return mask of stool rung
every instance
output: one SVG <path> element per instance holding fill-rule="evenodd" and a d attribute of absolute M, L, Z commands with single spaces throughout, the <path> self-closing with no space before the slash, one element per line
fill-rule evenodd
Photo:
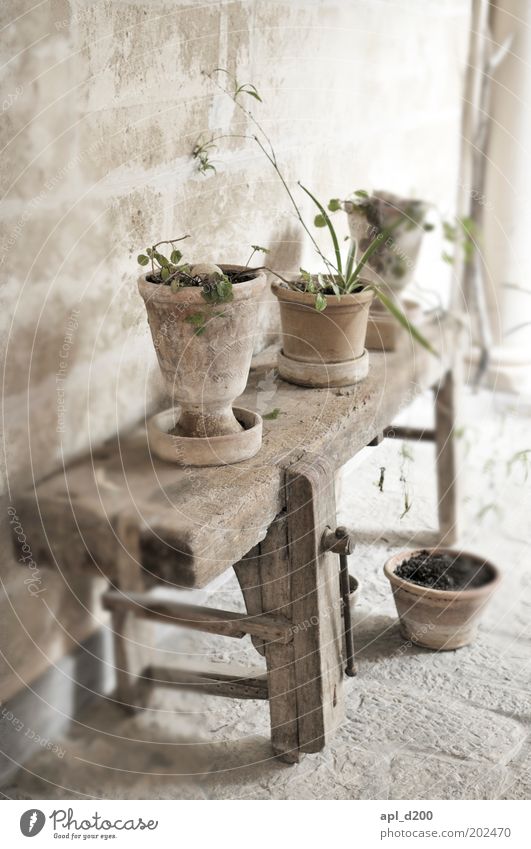
<path fill-rule="evenodd" d="M 292 625 L 286 618 L 263 614 L 249 615 L 242 613 L 187 604 L 175 601 L 155 598 L 147 593 L 124 593 L 114 590 L 108 590 L 102 597 L 103 607 L 109 610 L 127 611 L 138 617 L 156 619 L 164 622 L 202 631 L 241 639 L 246 634 L 258 637 L 270 642 L 289 643 L 293 637 Z"/>
<path fill-rule="evenodd" d="M 384 429 L 383 434 L 384 438 L 391 438 L 415 441 L 435 441 L 435 431 L 432 429 L 424 429 L 408 427 L 395 427 L 391 426 Z"/>
<path fill-rule="evenodd" d="M 155 686 L 172 687 L 191 690 L 204 694 L 233 698 L 268 700 L 268 687 L 266 674 L 252 677 L 230 673 L 222 673 L 216 670 L 208 671 L 204 670 L 200 671 L 154 666 L 150 666 L 145 669 L 141 676 Z"/>

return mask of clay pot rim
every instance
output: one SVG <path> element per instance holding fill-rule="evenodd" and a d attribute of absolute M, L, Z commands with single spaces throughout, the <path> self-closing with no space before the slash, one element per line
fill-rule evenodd
<path fill-rule="evenodd" d="M 328 300 L 326 310 L 322 312 L 324 314 L 331 309 L 341 310 L 347 308 L 357 307 L 373 300 L 374 296 L 374 292 L 370 289 L 365 289 L 360 292 L 341 295 L 339 302 L 335 295 L 327 295 Z M 299 306 L 308 306 L 314 309 L 315 301 L 315 294 L 295 291 L 281 285 L 278 281 L 274 281 L 271 285 L 272 292 L 277 297 L 279 301 L 289 302 Z M 365 279 L 361 279 L 361 283 L 368 287 L 372 285 L 371 282 Z"/>
<path fill-rule="evenodd" d="M 170 287 L 148 281 L 146 277 L 153 272 L 149 271 L 142 274 L 138 278 L 138 289 L 145 301 L 152 300 L 174 303 L 185 301 L 194 304 L 207 305 L 200 287 L 183 287 L 173 293 Z M 258 271 L 252 279 L 241 282 L 233 286 L 233 298 L 227 305 L 253 297 L 265 288 L 266 282 L 266 274 L 262 271 Z M 223 272 L 228 271 L 241 271 L 246 270 L 253 272 L 252 268 L 248 269 L 244 266 L 231 264 L 220 264 L 219 266 Z"/>
<path fill-rule="evenodd" d="M 394 555 L 384 563 L 384 572 L 392 586 L 416 595 L 441 600 L 470 600 L 479 599 L 491 594 L 494 589 L 501 581 L 501 572 L 492 562 L 473 553 L 468 551 L 445 547 L 433 547 L 431 548 L 420 548 L 402 551 Z M 396 575 L 395 570 L 398 565 L 412 556 L 426 550 L 430 553 L 449 554 L 456 557 L 464 555 L 481 564 L 489 567 L 493 578 L 481 586 L 468 589 L 452 590 L 442 590 L 421 586 Z"/>

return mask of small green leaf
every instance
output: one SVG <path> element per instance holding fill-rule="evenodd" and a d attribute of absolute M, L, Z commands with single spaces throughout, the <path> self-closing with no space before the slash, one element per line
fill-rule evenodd
<path fill-rule="evenodd" d="M 311 199 L 317 207 L 321 216 L 323 217 L 326 227 L 327 227 L 333 244 L 336 261 L 335 268 L 340 276 L 342 273 L 342 259 L 337 234 L 329 217 L 325 209 L 318 199 L 299 181 L 299 185 L 302 189 Z M 331 265 L 321 253 L 322 258 L 324 259 L 328 269 L 330 270 Z"/>
<path fill-rule="evenodd" d="M 213 280 L 212 277 L 208 282 L 204 284 L 202 294 L 206 301 L 210 303 L 221 303 L 231 301 L 233 298 L 233 293 L 232 284 L 228 277 L 224 276 L 216 275 Z"/>
<path fill-rule="evenodd" d="M 175 249 L 171 252 L 170 261 L 175 264 L 178 264 L 182 257 L 182 252 L 176 249 Z"/>
<path fill-rule="evenodd" d="M 163 267 L 167 267 L 169 265 L 169 261 L 164 255 L 159 252 L 154 252 L 154 257 L 159 264 Z"/>
<path fill-rule="evenodd" d="M 201 313 L 195 313 L 186 317 L 185 321 L 191 325 L 194 329 L 194 335 L 201 335 L 205 331 L 206 327 L 206 320 L 205 316 Z"/>
<path fill-rule="evenodd" d="M 265 420 L 276 420 L 281 412 L 280 408 L 274 408 L 273 410 L 268 413 L 263 415 L 262 418 Z"/>
<path fill-rule="evenodd" d="M 335 212 L 341 209 L 341 203 L 339 199 L 335 198 L 329 201 L 328 206 L 328 210 L 332 212 Z"/>
<path fill-rule="evenodd" d="M 357 190 L 353 193 L 358 197 L 363 198 L 368 198 L 369 196 L 368 192 L 364 190 Z"/>
<path fill-rule="evenodd" d="M 332 289 L 338 300 L 340 300 L 340 296 L 341 294 L 340 289 L 336 281 L 332 275 L 329 275 L 328 280 L 329 284 Z"/>
<path fill-rule="evenodd" d="M 327 305 L 327 298 L 321 293 L 317 293 L 315 300 L 315 307 L 317 311 L 321 312 L 325 310 Z"/>
<path fill-rule="evenodd" d="M 138 263 L 142 266 L 145 266 L 149 264 L 149 257 L 143 254 L 139 254 L 137 258 Z"/>
<path fill-rule="evenodd" d="M 346 268 L 345 272 L 346 288 L 348 293 L 350 285 L 355 281 L 351 280 L 353 269 L 354 263 L 356 258 L 357 250 L 357 242 L 355 239 L 351 239 L 351 242 L 347 256 Z"/>
<path fill-rule="evenodd" d="M 434 230 L 435 229 L 435 225 L 427 222 L 428 223 L 424 223 L 423 228 L 425 232 L 430 232 Z"/>
<path fill-rule="evenodd" d="M 443 230 L 444 238 L 449 241 L 455 241 L 457 233 L 457 230 L 455 226 L 449 222 L 444 221 L 442 227 L 443 225 Z"/>
<path fill-rule="evenodd" d="M 319 228 L 322 228 L 326 226 L 326 221 L 323 215 L 319 214 L 315 216 L 314 221 L 314 225 Z"/>
<path fill-rule="evenodd" d="M 238 94 L 243 93 L 248 94 L 257 100 L 257 101 L 262 102 L 262 100 L 259 94 L 257 89 L 254 85 L 250 83 L 246 83 L 238 87 L 234 95 L 236 98 Z"/>
<path fill-rule="evenodd" d="M 170 269 L 167 267 L 163 267 L 161 271 L 161 278 L 164 283 L 167 280 L 170 275 Z"/>
<path fill-rule="evenodd" d="M 265 254 L 269 253 L 269 249 L 266 248 L 258 245 L 251 245 L 252 250 L 256 252 L 261 252 Z"/>
<path fill-rule="evenodd" d="M 176 278 L 171 281 L 170 286 L 171 291 L 175 294 L 181 287 L 179 282 Z"/>

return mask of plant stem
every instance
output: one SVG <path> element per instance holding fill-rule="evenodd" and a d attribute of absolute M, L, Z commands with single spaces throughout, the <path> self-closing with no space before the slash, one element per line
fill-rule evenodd
<path fill-rule="evenodd" d="M 210 74 L 205 75 L 226 95 L 232 100 L 237 107 L 246 117 L 250 119 L 260 134 L 265 140 L 269 149 L 268 151 L 260 138 L 256 135 L 250 136 L 258 145 L 276 172 L 290 200 L 299 221 L 305 231 L 310 238 L 313 245 L 316 251 L 325 264 L 330 274 L 338 271 L 324 255 L 309 228 L 303 218 L 296 201 L 278 165 L 276 156 L 273 145 L 269 137 L 261 125 L 250 110 L 246 109 L 238 100 L 236 96 L 225 88 Z M 239 136 L 245 138 L 249 138 L 249 136 Z"/>

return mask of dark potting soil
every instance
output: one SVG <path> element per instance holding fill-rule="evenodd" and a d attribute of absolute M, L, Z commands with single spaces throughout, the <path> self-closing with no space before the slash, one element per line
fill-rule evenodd
<path fill-rule="evenodd" d="M 465 555 L 434 554 L 424 550 L 404 561 L 396 568 L 395 573 L 398 577 L 416 584 L 438 590 L 460 590 L 480 587 L 492 580 L 491 571 L 486 564 L 481 564 Z"/>
<path fill-rule="evenodd" d="M 256 271 L 249 269 L 249 271 L 225 271 L 225 275 L 233 285 L 251 280 L 256 277 Z M 185 276 L 178 278 L 184 287 L 201 287 L 205 284 L 203 278 L 199 277 L 192 278 Z M 147 282 L 163 285 L 170 285 L 161 280 L 160 272 L 146 275 Z"/>

